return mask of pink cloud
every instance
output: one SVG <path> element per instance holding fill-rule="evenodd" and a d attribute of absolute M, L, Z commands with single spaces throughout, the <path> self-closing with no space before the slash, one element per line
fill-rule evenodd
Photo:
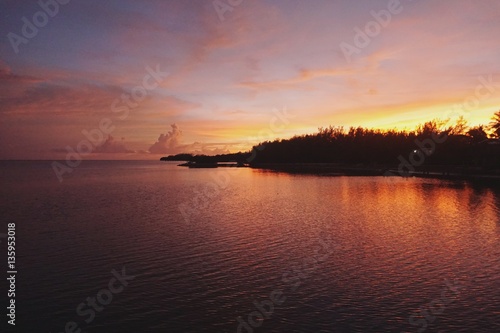
<path fill-rule="evenodd" d="M 228 144 L 212 143 L 203 143 L 197 142 L 190 144 L 182 144 L 182 132 L 176 124 L 171 124 L 172 129 L 165 134 L 161 134 L 156 142 L 149 148 L 149 152 L 153 154 L 168 154 L 172 155 L 182 153 L 203 154 L 208 155 L 225 154 L 230 152 L 227 148 Z"/>
<path fill-rule="evenodd" d="M 166 134 L 161 134 L 158 139 L 149 149 L 150 152 L 154 154 L 175 154 L 179 153 L 180 144 L 182 136 L 182 132 L 181 132 L 176 124 L 171 124 L 172 130 L 167 132 Z"/>

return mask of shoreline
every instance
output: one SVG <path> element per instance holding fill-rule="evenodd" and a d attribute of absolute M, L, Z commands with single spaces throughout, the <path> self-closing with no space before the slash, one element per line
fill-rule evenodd
<path fill-rule="evenodd" d="M 346 165 L 330 163 L 260 163 L 258 164 L 251 164 L 249 168 L 281 172 L 299 174 L 311 174 L 329 176 L 351 176 L 392 177 L 412 177 L 451 180 L 484 182 L 485 181 L 492 181 L 496 184 L 500 184 L 500 170 L 485 170 L 481 168 L 476 168 L 452 166 L 445 166 L 441 165 L 437 166 L 427 166 L 418 168 L 414 171 L 399 171 L 398 166 L 390 165 L 392 166 L 383 165 L 378 166 Z"/>
<path fill-rule="evenodd" d="M 177 165 L 183 167 L 196 168 L 218 168 L 222 167 L 241 168 L 241 167 L 293 174 L 297 174 L 339 177 L 341 176 L 376 177 L 400 177 L 407 178 L 414 177 L 455 181 L 488 182 L 492 185 L 500 185 L 500 170 L 494 169 L 486 169 L 478 167 L 469 167 L 449 165 L 430 165 L 415 167 L 414 170 L 397 170 L 401 166 L 393 165 L 376 165 L 368 166 L 361 164 L 319 163 L 262 163 L 240 164 L 235 162 L 203 163 L 193 163 L 188 162 Z"/>

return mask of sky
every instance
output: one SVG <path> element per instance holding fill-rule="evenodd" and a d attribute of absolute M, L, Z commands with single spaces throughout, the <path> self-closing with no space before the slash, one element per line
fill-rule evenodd
<path fill-rule="evenodd" d="M 387 129 L 413 129 L 416 125 L 435 118 L 455 120 L 462 115 L 471 125 L 488 124 L 493 113 L 500 110 L 500 42 L 500 2 L 496 0 L 356 0 L 266 0 L 111 0 L 107 1 L 87 0 L 0 0 L 0 159 L 63 159 L 73 152 L 87 159 L 153 159 L 176 153 L 214 154 L 248 150 L 258 142 L 316 132 L 320 126 L 358 126 Z"/>

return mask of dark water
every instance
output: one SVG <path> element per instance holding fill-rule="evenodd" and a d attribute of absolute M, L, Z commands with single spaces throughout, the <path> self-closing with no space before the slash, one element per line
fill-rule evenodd
<path fill-rule="evenodd" d="M 6 223 L 15 222 L 17 236 L 16 332 L 119 332 L 482 332 L 500 332 L 500 192 L 492 188 L 435 180 L 391 178 L 325 177 L 288 175 L 249 169 L 188 169 L 161 162 L 102 162 L 85 161 L 59 184 L 48 162 L 0 162 L 2 233 L 6 233 Z M 2 266 L 5 273 L 6 241 L 1 238 Z M 99 294 L 104 305 L 88 303 Z M 121 283 L 114 277 L 123 273 L 130 277 Z M 1 294 L 6 295 L 7 286 L 2 284 Z"/>

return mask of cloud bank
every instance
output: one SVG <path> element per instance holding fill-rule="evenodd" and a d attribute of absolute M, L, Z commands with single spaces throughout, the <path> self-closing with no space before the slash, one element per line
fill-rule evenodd
<path fill-rule="evenodd" d="M 227 149 L 227 145 L 218 143 L 205 143 L 195 142 L 191 144 L 182 144 L 182 133 L 177 124 L 171 124 L 171 130 L 164 134 L 161 134 L 155 143 L 148 149 L 151 154 L 167 154 L 171 155 L 183 153 L 212 155 L 221 154 L 226 154 L 231 152 Z"/>

